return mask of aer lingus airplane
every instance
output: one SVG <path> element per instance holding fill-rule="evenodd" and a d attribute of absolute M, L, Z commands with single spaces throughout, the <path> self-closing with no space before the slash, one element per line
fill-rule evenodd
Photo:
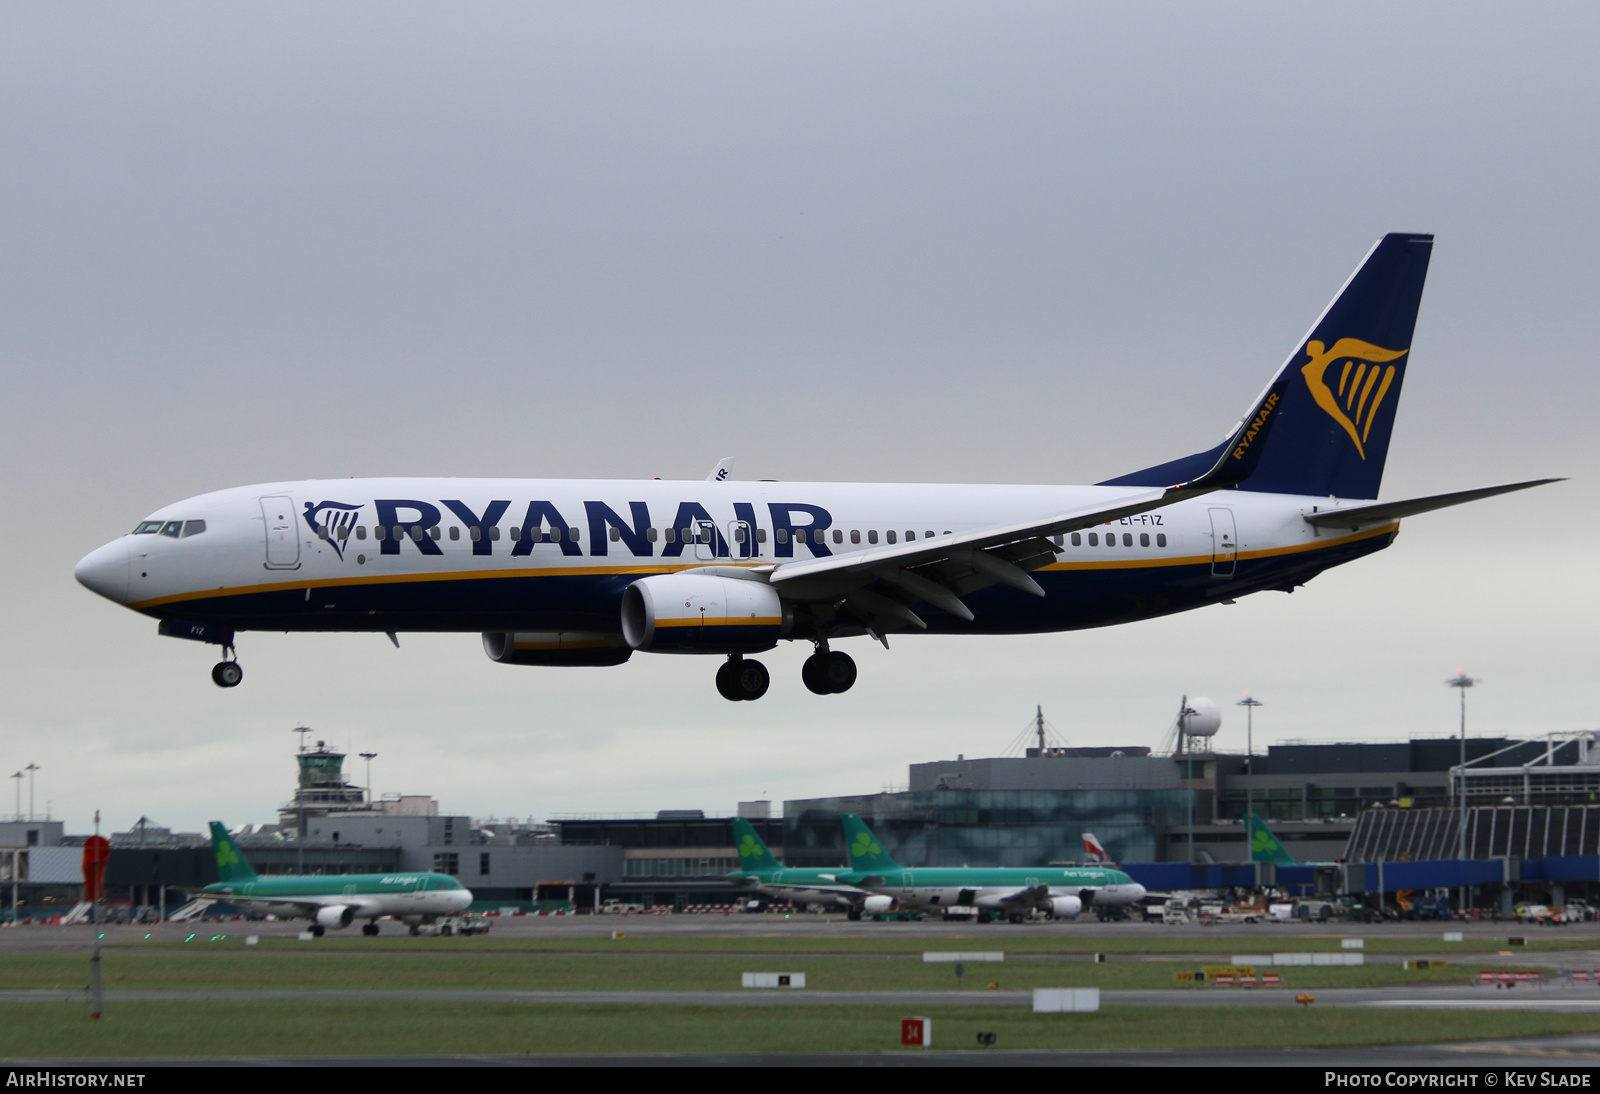
<path fill-rule="evenodd" d="M 977 907 L 981 922 L 1000 914 L 1018 923 L 1035 910 L 1060 918 L 1073 918 L 1092 907 L 1104 910 L 1139 903 L 1147 890 L 1122 871 L 1106 867 L 901 867 L 885 850 L 858 814 L 842 815 L 851 870 L 838 878 L 879 895 L 892 897 L 901 906 L 911 908 Z"/>
<path fill-rule="evenodd" d="M 740 868 L 727 876 L 738 886 L 753 889 L 792 903 L 845 908 L 850 919 L 859 919 L 863 910 L 874 912 L 890 910 L 893 898 L 873 895 L 858 887 L 840 881 L 839 876 L 849 871 L 838 867 L 826 869 L 790 868 L 778 860 L 745 818 L 735 817 L 732 821 L 740 863 Z"/>
<path fill-rule="evenodd" d="M 1428 234 L 1392 234 L 1381 238 L 1235 427 L 1213 448 L 1089 486 L 1014 486 L 732 481 L 724 463 L 705 481 L 383 478 L 266 483 L 205 494 L 161 508 L 77 563 L 76 578 L 95 592 L 160 621 L 159 633 L 222 646 L 212 679 L 225 688 L 241 682 L 235 635 L 246 630 L 480 632 L 488 658 L 508 665 L 618 666 L 636 652 L 716 655 L 718 691 L 731 700 L 759 698 L 770 678 L 754 655 L 784 640 L 813 643 L 802 681 L 818 695 L 846 691 L 857 677 L 853 659 L 830 644 L 845 637 L 899 633 L 1009 634 L 1060 631 L 1148 619 L 1268 590 L 1291 591 L 1323 571 L 1390 546 L 1403 517 L 1552 481 L 1547 479 L 1399 501 L 1376 502 L 1433 241 Z"/>
<path fill-rule="evenodd" d="M 191 894 L 267 914 L 312 920 L 311 933 L 320 937 L 328 927 L 347 928 L 356 918 L 369 920 L 362 929 L 367 936 L 379 934 L 377 919 L 387 915 L 409 924 L 415 934 L 419 924 L 468 909 L 473 899 L 471 892 L 452 876 L 434 873 L 259 876 L 244 859 L 235 841 L 220 822 L 212 821 L 210 827 L 219 880 Z"/>

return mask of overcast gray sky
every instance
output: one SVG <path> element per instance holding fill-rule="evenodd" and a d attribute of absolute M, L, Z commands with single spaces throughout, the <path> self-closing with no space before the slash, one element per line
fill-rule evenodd
<path fill-rule="evenodd" d="M 9 546 L 0 673 L 0 770 L 38 763 L 38 801 L 82 831 L 97 807 L 119 831 L 143 813 L 178 828 L 267 820 L 292 787 L 293 726 L 373 752 L 376 790 L 435 794 L 446 809 L 479 815 L 642 810 L 875 791 L 921 760 L 999 753 L 1039 704 L 1071 743 L 1157 744 L 1183 692 L 1224 703 L 1220 747 L 1242 746 L 1241 692 L 1259 695 L 1258 740 L 1396 738 L 1454 730 L 1456 668 L 1484 678 L 1468 700 L 1474 733 L 1534 734 L 1600 725 L 1592 698 L 1600 601 L 1594 326 L 1600 265 L 1595 5 L 891 3 L 69 5 L 12 2 L 0 9 L 0 335 Z M 245 636 L 246 684 L 224 693 L 208 680 L 214 649 L 156 637 L 155 625 L 76 586 L 73 562 L 156 507 L 209 489 L 296 477 L 395 474 L 697 478 L 730 453 L 742 478 L 1087 483 L 1215 443 L 1376 238 L 1392 229 L 1438 233 L 1383 493 L 1394 498 L 1557 474 L 1572 482 L 1407 521 L 1395 548 L 1299 589 L 1144 624 L 1064 635 L 852 643 L 861 681 L 846 697 L 816 698 L 799 685 L 800 647 L 767 655 L 775 685 L 759 704 L 727 704 L 710 686 L 715 660 L 642 656 L 614 670 L 520 670 L 487 662 L 475 636 Z"/>

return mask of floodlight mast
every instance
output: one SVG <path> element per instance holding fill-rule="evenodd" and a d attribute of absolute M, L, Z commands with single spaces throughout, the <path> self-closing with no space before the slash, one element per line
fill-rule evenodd
<path fill-rule="evenodd" d="M 1466 735 L 1465 712 L 1465 699 L 1466 689 L 1475 686 L 1480 680 L 1468 676 L 1463 670 L 1458 669 L 1457 675 L 1446 681 L 1447 686 L 1458 688 L 1460 699 L 1459 785 L 1458 820 L 1458 859 L 1466 859 L 1466 756 L 1465 747 Z"/>
<path fill-rule="evenodd" d="M 1245 698 L 1235 704 L 1247 708 L 1247 742 L 1246 773 L 1247 777 L 1253 776 L 1253 709 L 1265 705 L 1246 692 Z M 1247 781 L 1246 787 L 1247 795 L 1247 815 L 1253 812 L 1253 789 L 1252 782 Z"/>

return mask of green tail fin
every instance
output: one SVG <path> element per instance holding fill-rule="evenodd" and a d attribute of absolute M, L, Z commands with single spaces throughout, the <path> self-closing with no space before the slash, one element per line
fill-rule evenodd
<path fill-rule="evenodd" d="M 221 822 L 211 821 L 210 828 L 213 851 L 215 855 L 219 882 L 255 880 L 258 875 L 245 860 L 236 843 Z"/>
<path fill-rule="evenodd" d="M 879 841 L 858 814 L 843 814 L 842 820 L 844 826 L 851 869 L 860 872 L 878 872 L 901 869 L 899 864 L 884 851 Z"/>
<path fill-rule="evenodd" d="M 1247 817 L 1251 861 L 1270 863 L 1276 865 L 1297 865 L 1297 860 L 1291 855 L 1258 815 L 1251 813 Z"/>
<path fill-rule="evenodd" d="M 750 823 L 743 817 L 734 817 L 731 822 L 736 839 L 740 870 L 749 872 L 783 869 L 782 863 L 778 861 Z"/>

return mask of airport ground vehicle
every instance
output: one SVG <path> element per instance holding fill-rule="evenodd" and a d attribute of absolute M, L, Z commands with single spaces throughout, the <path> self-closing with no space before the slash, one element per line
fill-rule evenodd
<path fill-rule="evenodd" d="M 439 918 L 433 922 L 410 925 L 410 933 L 414 936 L 436 936 L 445 937 L 484 934 L 490 933 L 491 923 L 488 917 L 464 915 L 453 915 Z"/>

